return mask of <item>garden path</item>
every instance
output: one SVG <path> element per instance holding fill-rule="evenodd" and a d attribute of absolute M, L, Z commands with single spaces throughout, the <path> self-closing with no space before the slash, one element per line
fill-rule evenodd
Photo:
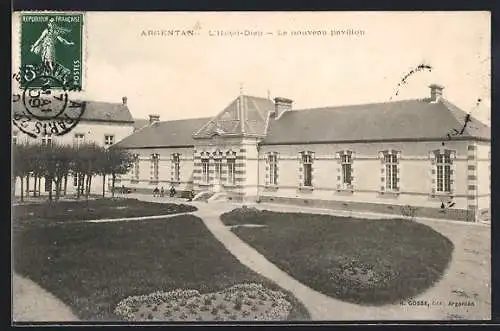
<path fill-rule="evenodd" d="M 449 238 L 455 245 L 451 263 L 440 281 L 434 286 L 413 299 L 417 301 L 442 301 L 442 305 L 429 307 L 424 306 L 392 304 L 378 307 L 370 306 L 362 306 L 341 301 L 327 296 L 304 285 L 280 269 L 252 247 L 237 237 L 220 219 L 220 215 L 235 208 L 242 207 L 242 203 L 221 201 L 212 203 L 200 202 L 190 202 L 199 209 L 193 215 L 200 217 L 211 232 L 239 261 L 258 273 L 270 279 L 295 295 L 309 310 L 312 320 L 334 320 L 338 321 L 355 320 L 439 320 L 462 319 L 479 320 L 490 319 L 491 304 L 490 275 L 490 251 L 489 247 L 491 227 L 483 224 L 424 218 L 417 218 L 416 221 L 431 227 Z M 333 210 L 308 207 L 265 203 L 267 204 L 248 204 L 255 208 L 283 212 L 303 212 L 327 214 L 338 216 L 347 216 L 345 212 Z M 395 216 L 360 212 L 351 212 L 349 216 L 369 219 L 378 218 L 392 218 Z M 475 303 L 474 307 L 450 306 L 449 303 L 458 303 L 467 301 L 473 297 Z M 148 195 L 136 195 L 135 198 L 158 202 L 158 200 Z M 164 202 L 174 202 L 167 199 Z"/>
<path fill-rule="evenodd" d="M 78 319 L 73 313 L 70 308 L 61 301 L 32 281 L 19 275 L 14 273 L 13 276 L 13 315 L 12 317 L 14 322 L 28 322 L 49 321 L 53 322 L 68 321 L 78 321 Z"/>
<path fill-rule="evenodd" d="M 251 269 L 275 282 L 284 289 L 289 291 L 308 308 L 312 320 L 417 320 L 421 319 L 434 320 L 451 319 L 455 310 L 457 316 L 465 315 L 470 319 L 489 319 L 490 293 L 484 294 L 483 288 L 489 288 L 489 280 L 490 268 L 487 257 L 489 251 L 487 247 L 477 246 L 485 242 L 489 243 L 489 227 L 481 226 L 471 227 L 469 223 L 455 224 L 448 222 L 416 220 L 431 226 L 451 239 L 455 245 L 452 261 L 442 280 L 432 288 L 415 298 L 417 300 L 428 300 L 439 299 L 444 301 L 444 306 L 431 308 L 396 304 L 377 307 L 368 307 L 347 303 L 324 295 L 306 286 L 278 268 L 261 254 L 236 236 L 220 219 L 220 215 L 240 206 L 238 203 L 218 202 L 209 203 L 192 202 L 199 209 L 193 215 L 200 217 L 211 232 L 239 261 Z M 14 292 L 13 317 L 14 321 L 73 321 L 77 319 L 66 305 L 31 281 L 14 274 Z M 464 307 L 450 308 L 447 300 L 458 300 L 465 291 L 456 288 L 458 284 L 463 284 L 467 286 L 474 285 L 482 286 L 466 289 L 469 294 L 474 291 L 478 292 L 482 298 L 470 314 Z M 297 211 L 294 207 L 267 204 L 262 206 L 256 205 L 256 208 L 286 212 Z M 467 279 L 463 278 L 471 268 L 482 273 L 475 279 Z M 108 219 L 99 221 L 119 221 L 151 219 L 151 217 Z M 147 195 L 137 195 L 136 197 L 143 200 L 158 202 L 162 201 Z M 316 210 L 308 207 L 312 211 L 335 214 L 335 211 Z M 479 251 L 469 250 L 470 245 L 476 245 Z M 165 203 L 174 201 L 165 198 Z M 474 266 L 465 265 L 474 262 Z M 306 208 L 300 207 L 303 213 Z M 459 296 L 452 296 L 452 292 Z"/>

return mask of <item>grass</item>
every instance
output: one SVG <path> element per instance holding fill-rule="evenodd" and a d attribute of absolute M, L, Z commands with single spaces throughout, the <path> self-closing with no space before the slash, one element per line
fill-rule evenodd
<path fill-rule="evenodd" d="M 129 296 L 148 294 L 158 290 L 167 291 L 178 289 L 195 289 L 203 293 L 219 291 L 233 285 L 245 282 L 258 282 L 271 289 L 282 289 L 243 265 L 216 240 L 206 228 L 200 219 L 192 215 L 180 215 L 166 220 L 151 220 L 143 222 L 83 223 L 59 223 L 35 222 L 13 229 L 13 248 L 14 270 L 18 273 L 31 279 L 70 306 L 80 319 L 94 321 L 119 320 L 113 311 L 118 302 Z M 287 298 L 294 306 L 288 318 L 298 320 L 309 319 L 307 310 L 291 295 L 287 293 Z"/>
<path fill-rule="evenodd" d="M 196 207 L 190 205 L 167 203 L 158 203 L 142 201 L 135 199 L 122 199 L 102 198 L 100 199 L 85 201 L 62 201 L 50 203 L 48 202 L 33 204 L 28 204 L 18 205 L 13 207 L 13 213 L 16 223 L 23 223 L 35 221 L 50 221 L 65 222 L 96 219 L 162 215 L 196 211 Z"/>
<path fill-rule="evenodd" d="M 450 261 L 454 247 L 450 240 L 428 226 L 418 223 L 399 219 L 383 220 L 367 220 L 344 217 L 295 213 L 281 213 L 248 208 L 234 210 L 220 217 L 226 225 L 233 225 L 253 223 L 267 225 L 267 227 L 256 228 L 238 227 L 232 228 L 233 232 L 256 249 L 283 270 L 304 284 L 322 293 L 341 300 L 362 305 L 382 305 L 397 302 L 402 299 L 413 297 L 429 288 L 441 278 Z"/>

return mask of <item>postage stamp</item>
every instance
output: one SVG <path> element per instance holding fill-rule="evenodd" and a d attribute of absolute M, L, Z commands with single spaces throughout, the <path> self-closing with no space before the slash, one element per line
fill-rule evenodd
<path fill-rule="evenodd" d="M 36 76 L 44 75 L 46 79 L 36 79 L 37 86 L 30 83 L 31 87 L 41 87 L 48 82 L 48 76 L 53 77 L 52 84 L 57 83 L 57 85 L 52 85 L 51 89 L 61 89 L 66 86 L 81 90 L 83 86 L 83 35 L 84 13 L 57 13 L 41 12 L 39 13 L 22 13 L 20 21 L 20 61 L 22 76 L 20 83 L 21 88 L 25 88 L 29 82 L 34 80 Z"/>

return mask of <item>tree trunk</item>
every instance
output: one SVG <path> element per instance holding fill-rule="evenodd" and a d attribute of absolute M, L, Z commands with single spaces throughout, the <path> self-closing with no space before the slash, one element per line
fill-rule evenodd
<path fill-rule="evenodd" d="M 92 180 L 93 176 L 90 176 L 89 179 L 88 189 L 89 195 L 91 194 L 91 190 Z"/>
<path fill-rule="evenodd" d="M 36 197 L 37 195 L 37 188 L 38 176 L 35 175 L 34 178 L 34 189 L 33 196 Z"/>
<path fill-rule="evenodd" d="M 85 195 L 87 200 L 88 200 L 90 191 L 90 182 L 91 176 L 89 175 L 88 174 L 85 182 Z"/>
<path fill-rule="evenodd" d="M 55 200 L 58 201 L 60 196 L 61 183 L 61 179 L 59 176 L 55 182 L 55 186 L 56 192 Z"/>
<path fill-rule="evenodd" d="M 41 176 L 39 176 L 38 179 L 38 196 L 41 196 Z"/>
<path fill-rule="evenodd" d="M 80 197 L 80 193 L 81 175 L 78 173 L 75 174 L 75 175 L 77 179 L 77 199 L 81 198 Z"/>
<path fill-rule="evenodd" d="M 64 179 L 64 196 L 68 195 L 67 194 L 67 188 L 68 178 L 68 174 L 65 174 Z"/>
<path fill-rule="evenodd" d="M 29 180 L 30 176 L 29 173 L 26 177 L 26 197 L 29 198 L 29 186 L 30 182 Z"/>
<path fill-rule="evenodd" d="M 53 194 L 52 189 L 53 182 L 52 178 L 46 178 L 46 182 L 48 179 L 49 183 L 49 201 L 50 201 L 54 200 L 52 198 Z"/>
<path fill-rule="evenodd" d="M 111 188 L 112 194 L 113 199 L 115 195 L 115 182 L 116 176 L 113 172 L 112 177 L 112 186 Z"/>
<path fill-rule="evenodd" d="M 24 200 L 24 179 L 21 175 L 20 177 L 20 181 L 21 187 L 20 192 L 21 190 L 21 195 L 20 197 L 22 203 Z"/>
<path fill-rule="evenodd" d="M 11 198 L 13 202 L 15 199 L 15 193 L 17 177 L 13 175 L 12 174 L 11 181 Z"/>
<path fill-rule="evenodd" d="M 106 176 L 104 173 L 102 177 L 103 178 L 102 191 L 102 197 L 105 197 L 105 190 Z"/>

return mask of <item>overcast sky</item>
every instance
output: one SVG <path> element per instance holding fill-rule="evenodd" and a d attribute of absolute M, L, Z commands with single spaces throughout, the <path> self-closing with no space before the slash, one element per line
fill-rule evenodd
<path fill-rule="evenodd" d="M 163 120 L 211 116 L 217 114 L 239 94 L 241 83 L 245 94 L 267 97 L 269 91 L 271 97 L 281 96 L 294 99 L 294 109 L 387 101 L 427 97 L 429 93 L 428 85 L 434 83 L 443 84 L 445 97 L 465 111 L 474 109 L 474 116 L 489 123 L 490 111 L 490 16 L 488 12 L 413 12 L 403 13 L 375 12 L 229 13 L 137 13 L 87 12 L 86 17 L 86 77 L 84 98 L 94 100 L 119 102 L 126 95 L 134 117 L 145 118 L 151 113 L 158 113 Z M 353 29 L 364 34 L 345 36 L 291 36 L 290 31 Z M 195 36 L 143 36 L 150 30 L 188 30 L 199 27 Z M 215 30 L 263 31 L 263 36 L 213 36 Z M 422 70 L 410 76 L 402 87 L 397 86 L 406 74 L 421 64 L 432 66 L 432 71 Z M 288 36 L 277 36 L 278 30 L 290 32 Z M 13 38 L 15 53 L 17 36 L 15 24 Z M 478 98 L 482 100 L 477 108 Z"/>

